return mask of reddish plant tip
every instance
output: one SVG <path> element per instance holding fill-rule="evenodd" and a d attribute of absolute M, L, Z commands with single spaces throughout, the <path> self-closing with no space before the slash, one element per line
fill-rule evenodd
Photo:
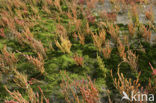
<path fill-rule="evenodd" d="M 156 75 L 156 68 L 155 70 L 151 64 L 150 62 L 149 64 L 153 72 L 152 73 L 155 77 Z"/>
<path fill-rule="evenodd" d="M 88 22 L 93 23 L 95 22 L 96 17 L 94 16 L 88 16 L 87 20 L 88 18 Z"/>
<path fill-rule="evenodd" d="M 108 20 L 112 21 L 116 21 L 117 19 L 117 14 L 114 12 L 109 12 L 111 13 L 107 13 L 107 16 Z"/>
<path fill-rule="evenodd" d="M 74 58 L 73 58 L 77 65 L 83 66 L 83 57 L 79 56 L 77 55 L 79 54 L 75 54 Z"/>
<path fill-rule="evenodd" d="M 0 30 L 0 35 L 1 37 L 5 37 L 4 29 L 2 27 Z"/>
<path fill-rule="evenodd" d="M 79 0 L 79 4 L 85 4 L 85 0 Z"/>
<path fill-rule="evenodd" d="M 5 101 L 5 103 L 19 103 L 17 102 L 12 100 L 10 101 Z"/>
<path fill-rule="evenodd" d="M 153 70 L 153 75 L 155 75 L 156 77 L 156 69 Z"/>

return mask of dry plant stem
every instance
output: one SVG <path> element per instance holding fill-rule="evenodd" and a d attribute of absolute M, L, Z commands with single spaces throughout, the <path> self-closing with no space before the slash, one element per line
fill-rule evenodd
<path fill-rule="evenodd" d="M 86 26 L 86 33 L 89 34 L 91 33 L 91 30 L 89 26 L 89 23 L 87 21 Z"/>
<path fill-rule="evenodd" d="M 9 101 L 5 101 L 5 103 L 49 103 L 49 99 L 48 99 L 44 96 L 43 92 L 40 87 L 38 87 L 41 93 L 41 95 L 40 97 L 38 93 L 34 94 L 36 93 L 31 89 L 33 88 L 29 87 L 26 89 L 29 99 L 30 100 L 26 100 L 19 91 L 14 91 L 12 92 L 5 86 L 6 91 L 8 92 L 13 99 L 14 100 Z"/>
<path fill-rule="evenodd" d="M 75 54 L 74 57 L 75 58 L 73 58 L 77 65 L 83 66 L 84 63 L 83 58 L 83 57 L 77 55 L 79 54 Z"/>
<path fill-rule="evenodd" d="M 102 49 L 102 53 L 103 53 L 105 59 L 109 59 L 112 51 L 112 47 L 111 49 L 110 44 L 108 41 L 108 44 L 106 44 L 105 48 Z"/>
<path fill-rule="evenodd" d="M 147 87 L 146 85 L 146 90 L 150 93 L 155 93 L 156 91 L 156 69 L 150 64 L 152 63 L 149 63 L 150 67 L 152 70 L 152 77 L 153 78 L 149 79 L 149 83 Z"/>
<path fill-rule="evenodd" d="M 96 34 L 92 34 L 92 36 L 94 44 L 98 50 L 99 51 L 103 50 L 102 49 L 102 39 Z"/>
<path fill-rule="evenodd" d="M 31 18 L 35 21 L 34 22 L 25 17 L 24 15 L 28 15 L 24 13 L 29 12 L 27 11 L 27 7 L 24 5 L 25 3 L 19 0 L 16 0 L 13 2 L 10 0 L 7 2 L 9 3 L 7 4 L 11 6 L 8 6 L 4 7 L 4 8 L 0 14 L 2 16 L 1 21 L 0 25 L 1 24 L 4 27 L 9 28 L 10 32 L 12 32 L 11 34 L 11 38 L 13 35 L 14 39 L 18 39 L 16 40 L 21 44 L 25 43 L 29 45 L 31 47 L 32 47 L 35 52 L 41 52 L 44 57 L 46 57 L 45 49 L 44 48 L 41 42 L 36 40 L 37 39 L 34 39 L 29 29 L 29 27 L 33 26 L 36 22 L 35 23 L 36 18 L 34 17 Z M 22 30 L 22 33 L 18 31 L 17 30 L 17 25 L 21 26 Z M 16 9 L 15 10 L 17 14 L 18 15 L 14 15 L 11 13 L 10 12 L 12 12 L 11 8 L 12 10 L 13 8 Z M 23 8 L 23 12 L 21 9 L 19 9 L 14 8 L 14 7 L 15 5 L 15 8 L 17 4 L 19 4 L 19 7 L 16 8 L 18 8 L 22 7 Z M 6 9 L 10 9 L 9 14 L 5 9 Z M 9 38 L 9 36 L 6 37 Z M 6 2 L 5 3 L 6 5 Z M 25 14 L 22 14 L 23 13 Z"/>
<path fill-rule="evenodd" d="M 62 9 L 60 3 L 62 1 L 58 0 L 54 0 L 53 4 L 56 8 L 57 9 L 58 9 L 60 13 L 62 13 Z"/>
<path fill-rule="evenodd" d="M 1 50 L 2 54 L 0 54 L 0 67 L 5 74 L 6 71 L 6 73 L 11 70 L 13 70 L 16 66 L 17 60 L 18 62 L 17 58 L 16 58 L 14 53 L 10 53 L 7 51 L 7 47 L 5 45 L 4 48 Z"/>
<path fill-rule="evenodd" d="M 118 41 L 116 42 L 118 42 L 118 46 L 117 46 L 120 57 L 125 58 L 126 55 L 125 50 L 125 46 L 118 37 Z"/>
<path fill-rule="evenodd" d="M 148 42 L 151 40 L 151 33 L 150 29 L 148 29 L 143 25 L 141 25 L 140 28 L 141 31 L 140 31 L 143 38 Z"/>
<path fill-rule="evenodd" d="M 20 91 L 15 91 L 13 92 L 9 91 L 7 87 L 4 88 L 7 90 L 7 91 L 15 101 L 11 101 L 14 103 L 30 103 L 28 101 L 23 98 L 21 93 L 18 92 Z M 4 102 L 7 103 L 11 103 L 8 101 Z"/>
<path fill-rule="evenodd" d="M 4 29 L 2 27 L 0 30 L 0 36 L 4 38 L 6 37 L 4 31 Z"/>
<path fill-rule="evenodd" d="M 36 40 L 36 39 L 33 38 L 33 36 L 30 31 L 28 26 L 26 26 L 28 25 L 24 26 L 22 25 L 24 24 L 23 21 L 19 21 L 16 17 L 15 20 L 11 17 L 12 16 L 7 13 L 3 13 L 0 15 L 4 18 L 1 19 L 2 23 L 2 24 L 4 27 L 8 27 L 11 31 L 13 33 L 11 33 L 14 38 L 18 40 L 17 41 L 21 44 L 25 43 L 29 45 L 35 52 L 40 52 L 45 58 L 46 56 L 45 50 L 41 42 Z M 18 32 L 16 29 L 15 23 L 20 24 L 22 26 L 23 26 L 23 34 Z"/>
<path fill-rule="evenodd" d="M 14 100 L 20 103 L 40 103 L 38 102 L 43 103 L 43 99 L 46 103 L 49 103 L 49 100 L 45 98 L 45 97 L 41 89 L 42 88 L 39 88 L 41 93 L 41 98 L 39 98 L 38 92 L 36 96 L 36 94 L 33 90 L 28 82 L 27 75 L 23 74 L 19 72 L 15 69 L 13 70 L 14 74 L 14 81 L 16 84 L 18 86 L 26 90 L 26 94 L 28 95 L 29 99 L 30 100 L 26 100 L 19 91 L 17 91 L 11 92 L 5 85 L 5 88 L 10 95 L 13 99 Z"/>
<path fill-rule="evenodd" d="M 103 44 L 104 46 L 106 37 L 105 30 L 103 30 L 98 34 L 100 35 L 96 34 L 93 34 L 92 32 L 92 36 L 94 44 L 97 48 L 100 53 L 102 50 L 102 46 Z"/>
<path fill-rule="evenodd" d="M 137 66 L 138 62 L 138 56 L 135 56 L 137 55 L 130 50 L 128 50 L 126 54 L 125 52 L 123 56 L 122 55 L 123 62 L 125 62 L 129 64 L 132 70 L 133 71 L 137 73 L 138 73 L 138 64 Z"/>
<path fill-rule="evenodd" d="M 24 88 L 27 92 L 29 96 L 29 98 L 32 103 L 35 102 L 36 99 L 35 94 L 32 90 L 32 89 L 28 83 L 27 78 L 28 77 L 24 74 L 20 73 L 16 70 L 14 70 L 15 76 L 14 81 L 16 84 L 17 85 L 22 88 Z M 5 87 L 6 89 L 12 97 L 13 99 L 21 103 L 21 102 L 26 103 L 30 103 L 28 101 L 23 98 L 21 94 L 17 91 L 18 92 L 11 92 L 6 88 L 8 87 Z"/>
<path fill-rule="evenodd" d="M 94 83 L 89 79 L 91 78 L 88 78 L 88 81 L 83 80 L 81 81 L 71 80 L 66 74 L 65 72 L 64 75 L 65 73 L 65 77 L 63 77 L 63 80 L 61 85 L 62 91 L 65 96 L 66 102 L 69 103 L 99 103 L 99 96 L 98 91 L 95 87 Z M 78 97 L 78 93 L 80 93 L 80 94 Z M 66 77 L 66 81 L 65 79 Z M 82 99 L 81 97 L 82 95 Z"/>
<path fill-rule="evenodd" d="M 155 70 L 151 64 L 150 62 L 149 64 L 153 72 L 152 74 L 155 76 L 156 76 L 156 68 Z"/>
<path fill-rule="evenodd" d="M 82 34 L 78 33 L 78 36 L 80 40 L 80 44 L 84 45 L 85 43 L 85 38 L 84 34 L 80 33 Z"/>
<path fill-rule="evenodd" d="M 97 0 L 87 0 L 87 2 L 86 3 L 88 8 L 90 9 L 95 8 L 95 4 L 99 1 Z"/>
<path fill-rule="evenodd" d="M 66 36 L 67 38 L 67 32 L 63 25 L 59 24 L 57 24 L 56 27 L 56 34 L 58 34 L 58 36 L 61 36 L 65 38 Z"/>
<path fill-rule="evenodd" d="M 118 73 L 117 71 L 118 76 L 118 80 L 117 78 L 113 78 L 113 75 L 111 70 L 111 75 L 113 79 L 114 85 L 121 95 L 123 95 L 123 90 L 130 98 L 131 96 L 131 92 L 133 91 L 135 95 L 138 91 L 139 92 L 140 85 L 139 80 L 140 74 L 141 74 L 140 72 L 136 80 L 132 80 L 131 78 L 128 79 L 124 77 L 123 73 L 120 73 L 119 70 L 120 69 L 118 66 Z M 133 102 L 132 100 L 131 103 Z"/>
<path fill-rule="evenodd" d="M 29 29 L 29 28 L 26 27 L 24 32 L 23 41 L 25 43 L 29 45 L 30 45 L 31 49 L 32 47 L 33 49 L 36 53 L 40 53 L 43 57 L 46 57 L 46 53 L 45 48 L 44 48 L 42 43 L 40 43 L 42 42 L 37 40 L 33 37 L 33 33 L 32 35 Z"/>
<path fill-rule="evenodd" d="M 147 87 L 146 86 L 146 90 L 150 93 L 153 93 L 153 95 L 156 91 L 156 78 L 154 78 L 154 80 L 153 84 L 151 79 L 149 79 L 149 83 Z"/>
<path fill-rule="evenodd" d="M 113 39 L 116 40 L 117 40 L 119 33 L 119 27 L 116 25 L 115 27 L 113 24 L 109 24 L 108 26 L 109 30 L 108 31 Z"/>
<path fill-rule="evenodd" d="M 152 22 L 150 23 L 154 23 L 154 17 L 152 9 L 152 5 L 145 13 L 146 18 Z"/>
<path fill-rule="evenodd" d="M 37 70 L 40 70 L 38 71 L 42 74 L 44 74 L 45 70 L 44 65 L 44 60 L 41 54 L 38 53 L 38 57 L 37 58 L 20 53 L 27 59 L 27 60 L 35 66 Z"/>
<path fill-rule="evenodd" d="M 128 29 L 131 37 L 133 37 L 134 36 L 136 31 L 134 26 L 133 23 L 129 23 L 128 25 Z"/>

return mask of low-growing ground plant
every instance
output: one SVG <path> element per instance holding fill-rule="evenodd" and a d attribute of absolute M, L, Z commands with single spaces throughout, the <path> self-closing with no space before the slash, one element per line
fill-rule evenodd
<path fill-rule="evenodd" d="M 156 77 L 155 79 L 156 72 L 155 68 L 156 56 L 156 42 L 155 35 L 156 31 L 155 18 L 155 0 L 0 0 L 0 91 L 0 103 L 79 103 L 116 103 L 121 102 L 121 96 L 123 95 L 123 91 L 130 96 L 130 91 L 145 93 L 150 93 L 155 94 L 156 86 Z M 67 71 L 61 73 L 59 71 Z"/>

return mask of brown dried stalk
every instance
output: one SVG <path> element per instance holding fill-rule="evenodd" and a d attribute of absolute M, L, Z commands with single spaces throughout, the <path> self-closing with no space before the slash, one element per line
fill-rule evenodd
<path fill-rule="evenodd" d="M 99 95 L 98 91 L 95 86 L 95 85 L 91 80 L 90 78 L 87 79 L 89 80 L 88 83 L 84 84 L 85 85 L 80 84 L 78 85 L 80 89 L 82 95 L 84 99 L 87 103 L 98 103 L 99 101 Z"/>
<path fill-rule="evenodd" d="M 86 26 L 86 33 L 89 34 L 91 33 L 91 30 L 89 26 L 89 23 L 87 21 Z"/>
<path fill-rule="evenodd" d="M 11 36 L 13 36 L 15 40 L 16 38 L 20 44 L 25 43 L 29 45 L 31 47 L 32 47 L 35 52 L 40 52 L 45 58 L 46 56 L 45 50 L 41 42 L 34 39 L 29 29 L 29 25 L 28 27 L 26 23 L 26 26 L 24 26 L 23 25 L 24 23 L 23 19 L 22 21 L 18 19 L 18 17 L 13 18 L 8 12 L 3 12 L 2 14 L 1 12 L 1 16 L 3 17 L 1 20 L 2 24 L 4 27 L 8 27 L 11 31 L 11 33 L 12 31 Z M 17 23 L 19 25 L 23 26 L 23 29 L 24 29 L 23 31 L 23 35 L 17 31 L 17 29 L 15 23 Z M 9 37 L 8 35 L 7 37 Z"/>
<path fill-rule="evenodd" d="M 117 16 L 116 12 L 107 12 L 104 10 L 100 12 L 100 17 L 104 19 L 104 20 L 108 22 L 112 22 L 117 20 Z"/>
<path fill-rule="evenodd" d="M 19 91 L 14 91 L 14 92 L 9 91 L 7 87 L 4 88 L 7 90 L 7 91 L 15 101 L 12 100 L 12 101 L 5 101 L 5 103 L 30 103 L 22 97 L 22 94 Z M 17 101 L 15 102 L 15 101 Z"/>
<path fill-rule="evenodd" d="M 130 50 L 128 50 L 127 53 L 127 57 L 123 57 L 124 62 L 127 62 L 130 66 L 133 71 L 137 72 L 138 70 L 138 56 L 135 56 L 137 55 Z"/>
<path fill-rule="evenodd" d="M 76 29 L 75 27 L 76 31 L 80 31 L 80 28 L 82 24 L 81 20 L 80 19 L 79 20 L 77 16 L 78 14 L 77 7 L 78 9 L 77 4 L 75 0 L 73 0 L 72 3 L 68 3 L 69 9 L 71 10 L 67 10 L 69 11 L 64 15 L 67 15 L 70 20 L 69 23 L 70 27 L 71 26 L 75 25 Z M 70 11 L 71 11 L 71 12 L 70 13 Z"/>
<path fill-rule="evenodd" d="M 98 50 L 99 51 L 103 50 L 102 49 L 102 41 L 101 37 L 100 37 L 96 34 L 92 34 L 92 38 L 94 43 L 94 45 Z"/>
<path fill-rule="evenodd" d="M 134 25 L 133 27 L 133 23 L 129 23 L 128 25 L 128 29 L 131 37 L 133 37 L 136 31 Z"/>
<path fill-rule="evenodd" d="M 109 24 L 108 26 L 109 30 L 108 31 L 113 39 L 116 40 L 117 40 L 119 33 L 119 27 L 116 25 L 115 27 L 113 24 Z"/>
<path fill-rule="evenodd" d="M 145 13 L 147 19 L 151 21 L 153 24 L 154 22 L 154 17 L 152 9 L 152 7 L 150 7 Z"/>
<path fill-rule="evenodd" d="M 63 25 L 59 24 L 57 24 L 56 27 L 56 33 L 60 36 L 66 37 L 67 36 L 67 32 Z"/>
<path fill-rule="evenodd" d="M 94 34 L 92 32 L 92 38 L 95 46 L 97 47 L 98 51 L 101 51 L 102 49 L 102 45 L 105 44 L 105 39 L 106 39 L 105 35 L 106 37 L 105 32 L 103 29 L 99 34 L 100 35 Z"/>
<path fill-rule="evenodd" d="M 83 58 L 83 57 L 77 55 L 79 54 L 75 54 L 74 57 L 75 58 L 73 58 L 77 65 L 83 66 L 84 63 Z"/>
<path fill-rule="evenodd" d="M 111 13 L 107 13 L 106 18 L 108 21 L 116 21 L 117 19 L 117 14 L 114 12 L 109 12 Z"/>
<path fill-rule="evenodd" d="M 31 63 L 35 66 L 38 71 L 39 69 L 39 71 L 42 75 L 45 71 L 44 66 L 44 61 L 43 57 L 40 53 L 36 53 L 38 54 L 38 57 L 37 58 L 27 55 L 20 53 L 21 54 Z"/>
<path fill-rule="evenodd" d="M 85 38 L 84 34 L 80 33 L 82 34 L 78 33 L 78 36 L 80 40 L 80 44 L 84 45 L 85 43 Z"/>
<path fill-rule="evenodd" d="M 82 5 L 85 4 L 85 0 L 79 0 L 79 2 L 78 3 Z"/>
<path fill-rule="evenodd" d="M 51 12 L 47 6 L 43 6 L 42 8 L 46 13 L 50 15 L 51 13 Z"/>
<path fill-rule="evenodd" d="M 118 80 L 117 78 L 113 78 L 113 74 L 111 70 L 111 75 L 113 79 L 114 85 L 121 95 L 123 95 L 123 91 L 130 97 L 131 97 L 131 93 L 133 90 L 134 94 L 135 94 L 139 92 L 140 83 L 139 82 L 139 78 L 141 73 L 138 74 L 140 75 L 138 75 L 136 80 L 132 80 L 131 78 L 128 79 L 124 77 L 123 73 L 120 74 L 119 69 L 120 69 L 118 66 L 118 73 L 117 71 L 118 76 Z"/>
<path fill-rule="evenodd" d="M 18 86 L 26 90 L 26 94 L 28 95 L 29 99 L 30 100 L 27 100 L 23 97 L 19 91 L 17 91 L 11 92 L 5 85 L 5 88 L 10 95 L 13 99 L 12 101 L 14 100 L 20 103 L 40 103 L 38 102 L 43 103 L 43 99 L 46 103 L 49 103 L 49 100 L 45 98 L 45 97 L 42 90 L 40 89 L 42 88 L 39 88 L 41 93 L 41 98 L 39 98 L 39 94 L 37 92 L 37 96 L 36 94 L 31 87 L 28 81 L 27 77 L 28 76 L 19 72 L 15 69 L 13 70 L 14 74 L 14 79 L 13 79 L 17 86 Z M 7 103 L 9 101 L 5 102 Z"/>
<path fill-rule="evenodd" d="M 73 26 L 74 25 L 75 26 L 75 30 L 78 31 L 80 31 L 81 28 L 80 28 L 82 24 L 81 20 L 76 18 L 72 18 L 70 22 L 69 20 L 69 27 Z"/>
<path fill-rule="evenodd" d="M 14 82 L 17 83 L 15 84 L 21 88 L 26 89 L 30 88 L 29 87 L 29 85 L 27 81 L 29 81 L 27 79 L 27 75 L 21 73 L 16 70 L 13 70 L 15 74 L 14 77 Z"/>
<path fill-rule="evenodd" d="M 24 20 L 20 19 L 17 17 L 15 17 L 14 20 L 17 25 L 24 27 L 25 23 L 24 25 Z"/>
<path fill-rule="evenodd" d="M 152 74 L 155 76 L 156 76 L 156 70 L 151 64 L 150 62 L 149 64 L 153 72 Z"/>
<path fill-rule="evenodd" d="M 2 37 L 6 37 L 4 31 L 4 29 L 2 27 L 0 30 L 0 36 Z"/>
<path fill-rule="evenodd" d="M 14 53 L 10 53 L 7 51 L 7 47 L 5 45 L 4 48 L 1 50 L 2 54 L 0 54 L 0 67 L 4 73 L 10 70 L 11 70 L 15 69 L 17 61 L 18 61 L 17 58 L 16 58 Z"/>
<path fill-rule="evenodd" d="M 146 91 L 147 89 L 148 93 L 153 93 L 153 95 L 156 91 L 156 78 L 154 78 L 154 82 L 151 81 L 153 80 L 149 79 L 149 82 L 147 86 L 146 87 Z"/>
<path fill-rule="evenodd" d="M 15 28 L 14 17 L 13 19 L 12 15 L 11 15 L 6 11 L 2 11 L 4 12 L 0 13 L 1 18 L 2 17 L 0 21 L 1 21 L 1 25 L 4 27 L 8 27 L 10 30 L 14 31 L 16 27 Z"/>
<path fill-rule="evenodd" d="M 156 91 L 156 70 L 151 64 L 150 62 L 149 64 L 152 70 L 152 77 L 153 78 L 149 79 L 149 83 L 147 87 L 146 85 L 146 89 L 149 93 L 153 93 L 153 95 Z"/>
<path fill-rule="evenodd" d="M 30 86 L 26 89 L 28 97 L 29 97 L 29 100 L 26 100 L 19 91 L 15 91 L 11 92 L 5 85 L 5 88 L 10 95 L 13 99 L 14 100 L 9 101 L 5 101 L 5 103 L 45 103 L 43 102 L 48 103 L 49 103 L 49 99 L 46 98 L 43 93 L 42 89 L 39 87 L 38 87 L 41 94 L 41 95 L 40 97 L 38 93 L 35 94 L 35 93 Z"/>
<path fill-rule="evenodd" d="M 14 5 L 16 9 L 17 8 L 20 9 L 20 8 L 24 9 L 28 8 L 26 7 L 26 3 L 20 0 L 15 0 L 13 1 L 9 0 L 10 3 L 12 3 L 12 9 Z"/>
<path fill-rule="evenodd" d="M 143 25 L 141 25 L 140 28 L 140 32 L 143 38 L 148 42 L 151 40 L 151 33 L 150 29 L 148 29 Z"/>
<path fill-rule="evenodd" d="M 87 0 L 86 3 L 88 8 L 90 9 L 95 8 L 95 4 L 99 1 L 97 0 Z"/>
<path fill-rule="evenodd" d="M 76 32 L 75 31 L 73 35 L 72 35 L 75 41 L 79 40 L 78 39 L 78 36 Z"/>
<path fill-rule="evenodd" d="M 76 30 L 79 31 L 82 24 L 80 19 L 74 19 L 74 25 L 76 26 Z"/>
<path fill-rule="evenodd" d="M 32 36 L 34 35 L 30 32 L 29 28 L 26 27 L 24 33 L 23 32 L 24 35 L 22 39 L 23 42 L 27 44 L 32 48 L 33 48 L 33 50 L 34 52 L 42 54 L 43 57 L 46 57 L 46 52 L 44 47 L 43 46 L 42 42 L 37 40 Z"/>
<path fill-rule="evenodd" d="M 10 101 L 6 101 L 3 103 L 19 103 L 17 102 L 12 100 Z"/>
<path fill-rule="evenodd" d="M 46 51 L 44 47 L 43 46 L 42 42 L 34 39 L 32 37 L 32 42 L 31 40 L 30 45 L 36 53 L 38 53 L 44 57 L 46 57 Z"/>
<path fill-rule="evenodd" d="M 118 42 L 118 46 L 117 46 L 120 57 L 125 58 L 126 54 L 125 53 L 125 46 L 118 37 L 118 41 L 116 42 Z"/>
<path fill-rule="evenodd" d="M 91 15 L 87 16 L 87 18 L 88 22 L 93 24 L 94 23 L 95 23 L 96 18 L 97 17 Z"/>
<path fill-rule="evenodd" d="M 54 3 L 50 0 L 45 0 L 45 1 L 48 5 L 52 5 Z"/>
<path fill-rule="evenodd" d="M 74 19 L 70 11 L 69 10 L 66 14 L 69 19 L 72 20 Z"/>
<path fill-rule="evenodd" d="M 62 93 L 64 94 L 66 102 L 69 103 L 99 103 L 99 95 L 98 91 L 95 86 L 95 85 L 91 80 L 89 77 L 87 81 L 84 80 L 80 81 L 72 80 L 68 77 L 66 73 L 64 73 L 65 75 L 65 77 L 63 77 L 62 84 L 61 83 Z M 77 94 L 79 93 L 80 95 Z"/>
<path fill-rule="evenodd" d="M 108 44 L 106 44 L 105 48 L 102 49 L 102 53 L 103 53 L 105 59 L 109 59 L 111 54 L 112 48 L 110 47 L 110 43 L 108 41 Z"/>
<path fill-rule="evenodd" d="M 76 0 L 74 0 L 70 3 L 69 3 L 71 11 L 72 11 L 73 18 L 77 18 L 77 6 L 78 6 L 76 2 Z"/>
<path fill-rule="evenodd" d="M 105 44 L 106 37 L 106 33 L 104 29 L 103 28 L 99 34 L 99 36 L 102 40 L 103 44 Z"/>
<path fill-rule="evenodd" d="M 57 41 L 55 39 L 55 43 L 58 48 L 64 53 L 70 53 L 72 51 L 70 51 L 72 44 L 69 40 L 64 38 L 61 36 L 60 38 L 61 44 Z"/>
<path fill-rule="evenodd" d="M 61 5 L 61 1 L 59 0 L 54 0 L 53 3 L 53 4 L 57 10 L 60 10 L 58 11 L 62 13 L 62 9 L 60 3 Z"/>

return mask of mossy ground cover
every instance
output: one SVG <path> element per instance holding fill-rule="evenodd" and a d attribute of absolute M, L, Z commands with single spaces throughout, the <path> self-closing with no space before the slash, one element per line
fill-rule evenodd
<path fill-rule="evenodd" d="M 136 91 L 142 87 L 146 90 L 154 94 L 156 90 L 155 75 L 149 63 L 154 67 L 156 66 L 156 45 L 150 42 L 151 33 L 156 31 L 155 25 L 152 18 L 148 18 L 148 15 L 152 16 L 150 12 L 146 14 L 148 23 L 146 24 L 139 22 L 137 11 L 133 9 L 137 7 L 142 7 L 142 5 L 148 5 L 152 2 L 144 3 L 146 2 L 139 2 L 130 4 L 126 4 L 115 0 L 111 0 L 113 9 L 112 11 L 115 11 L 115 15 L 120 15 L 118 8 L 126 7 L 131 16 L 130 17 L 131 21 L 128 25 L 118 24 L 115 23 L 114 16 L 106 12 L 102 12 L 102 16 L 100 14 L 95 15 L 94 8 L 95 4 L 102 1 L 102 0 L 61 0 L 7 0 L 0 0 L 0 48 L 1 52 L 0 57 L 0 102 L 18 101 L 19 103 L 23 103 L 22 100 L 25 100 L 31 103 L 38 103 L 32 101 L 31 98 L 37 98 L 33 95 L 30 99 L 30 93 L 31 89 L 35 95 L 39 92 L 38 85 L 43 90 L 44 96 L 40 93 L 44 97 L 49 98 L 50 103 L 67 103 L 65 102 L 74 103 L 79 103 L 73 94 L 72 96 L 73 91 L 68 93 L 71 95 L 64 94 L 62 86 L 59 86 L 70 78 L 73 82 L 75 81 L 83 85 L 83 80 L 92 80 L 98 92 L 98 97 L 97 101 L 90 99 L 90 102 L 89 102 L 83 98 L 83 92 L 79 92 L 81 88 L 77 89 L 69 82 L 69 87 L 72 85 L 75 94 L 80 96 L 79 100 L 87 103 L 105 103 L 113 101 L 118 102 L 116 98 L 120 99 L 122 95 L 120 87 L 116 86 L 115 83 L 114 78 L 119 78 L 119 74 L 123 73 L 125 79 L 127 78 L 131 78 L 132 82 L 138 78 L 140 71 L 141 73 L 139 80 L 140 85 L 137 89 L 134 84 L 129 81 L 129 85 L 135 87 L 131 89 Z M 19 100 L 13 96 L 13 91 L 19 91 L 22 95 L 23 98 Z M 91 92 L 90 95 L 95 96 L 96 92 L 89 88 Z M 126 91 L 126 82 L 121 88 Z M 113 4 L 117 3 L 121 3 L 121 7 Z M 12 94 L 7 92 L 6 87 L 12 92 Z M 73 98 L 74 102 L 68 98 L 68 96 Z M 152 88 L 147 88 L 150 84 Z M 22 78 L 27 79 L 25 82 Z M 120 67 L 120 72 L 118 71 Z M 22 75 L 27 75 L 26 77 Z"/>

